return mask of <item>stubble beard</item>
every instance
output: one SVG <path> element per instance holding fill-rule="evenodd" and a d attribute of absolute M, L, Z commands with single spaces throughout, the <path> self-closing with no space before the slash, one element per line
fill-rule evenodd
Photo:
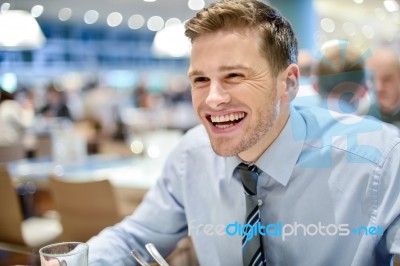
<path fill-rule="evenodd" d="M 227 137 L 212 137 L 209 133 L 209 136 L 213 150 L 217 154 L 224 157 L 228 157 L 235 156 L 249 149 L 258 143 L 264 136 L 270 132 L 271 128 L 275 125 L 278 115 L 280 112 L 280 102 L 274 94 L 273 100 L 263 109 L 255 111 L 256 118 L 254 123 L 249 125 L 244 129 L 244 133 L 240 140 L 237 144 L 233 143 L 231 138 Z"/>

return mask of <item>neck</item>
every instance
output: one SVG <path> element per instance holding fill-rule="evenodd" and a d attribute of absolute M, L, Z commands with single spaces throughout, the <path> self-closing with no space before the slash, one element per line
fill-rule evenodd
<path fill-rule="evenodd" d="M 238 154 L 239 158 L 244 161 L 252 163 L 256 162 L 275 140 L 279 135 L 285 126 L 288 120 L 290 113 L 289 108 L 284 108 L 281 112 L 278 118 L 273 126 L 269 132 L 254 145 L 249 149 Z"/>

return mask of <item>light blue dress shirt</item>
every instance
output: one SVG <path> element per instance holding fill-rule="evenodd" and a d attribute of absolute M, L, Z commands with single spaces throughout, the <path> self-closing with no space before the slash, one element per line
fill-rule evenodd
<path fill-rule="evenodd" d="M 398 131 L 389 129 L 382 123 L 367 119 L 333 113 L 323 108 L 291 108 L 290 118 L 280 135 L 255 164 L 264 172 L 259 176 L 258 193 L 263 230 L 263 245 L 268 265 L 314 266 L 327 265 L 390 265 L 392 254 L 400 254 L 400 141 Z M 245 212 L 245 199 L 241 181 L 232 176 L 234 168 L 241 162 L 237 157 L 222 158 L 213 152 L 207 134 L 201 125 L 187 133 L 166 162 L 162 175 L 155 186 L 149 192 L 140 206 L 134 213 L 115 226 L 104 230 L 89 241 L 89 255 L 90 265 L 134 265 L 129 250 L 138 249 L 145 257 L 150 258 L 144 247 L 150 241 L 165 255 L 169 254 L 180 239 L 190 234 L 201 265 L 225 265 L 229 266 L 242 265 L 240 226 L 243 226 Z"/>

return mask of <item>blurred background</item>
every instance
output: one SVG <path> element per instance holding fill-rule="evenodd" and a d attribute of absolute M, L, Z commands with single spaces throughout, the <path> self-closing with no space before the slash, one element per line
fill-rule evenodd
<path fill-rule="evenodd" d="M 189 44 L 183 36 L 183 23 L 212 0 L 88 0 L 84 1 L 38 0 L 0 0 L 0 86 L 10 94 L 22 89 L 29 93 L 22 96 L 31 99 L 36 115 L 51 115 L 45 112 L 49 99 L 48 92 L 50 88 L 61 93 L 62 102 L 67 106 L 69 118 L 74 121 L 90 120 L 93 127 L 105 136 L 126 139 L 127 128 L 146 126 L 147 122 L 135 108 L 148 108 L 160 110 L 164 108 L 178 108 L 179 112 L 170 112 L 181 116 L 167 118 L 153 115 L 153 127 L 168 127 L 186 130 L 197 123 L 190 109 L 190 88 L 185 75 L 188 63 Z M 364 50 L 388 44 L 400 50 L 400 21 L 399 2 L 395 0 L 344 0 L 332 1 L 328 0 L 282 1 L 275 0 L 268 2 L 278 8 L 292 23 L 299 37 L 300 47 L 316 54 L 323 43 L 332 39 L 345 39 Z M 15 10 L 22 10 L 31 20 L 17 16 Z M 30 28 L 36 20 L 39 27 Z"/>
<path fill-rule="evenodd" d="M 30 248 L 43 246 L 45 242 L 30 242 L 21 238 L 19 228 L 33 217 L 44 217 L 61 223 L 64 234 L 60 240 L 77 240 L 79 236 L 66 236 L 68 224 L 53 196 L 59 195 L 49 183 L 49 175 L 73 182 L 108 180 L 115 190 L 121 217 L 132 212 L 140 202 L 147 191 L 156 181 L 161 172 L 166 157 L 186 131 L 199 123 L 192 109 L 190 86 L 186 75 L 189 59 L 190 46 L 183 33 L 183 23 L 204 7 L 210 4 L 211 0 L 0 0 L 0 180 L 10 187 L 9 194 L 15 198 L 15 190 L 20 201 L 11 206 L 5 192 L 0 193 L 0 202 L 5 204 L 0 212 L 0 265 L 10 265 L 9 255 L 2 250 L 8 245 L 21 244 Z M 400 54 L 400 13 L 398 0 L 272 0 L 267 2 L 279 9 L 291 22 L 298 37 L 300 49 L 299 63 L 301 71 L 300 88 L 297 104 L 321 104 L 314 86 L 316 82 L 311 78 L 312 66 L 316 59 L 331 59 L 321 51 L 322 46 L 334 40 L 337 48 L 345 52 L 348 44 L 360 51 L 352 64 L 364 63 L 379 47 L 389 47 Z M 64 200 L 69 203 L 76 202 L 78 211 L 82 201 L 87 202 L 103 198 L 111 202 L 112 196 L 95 196 L 95 189 L 84 189 L 83 199 L 75 195 Z M 104 227 L 113 224 L 95 224 L 102 220 L 93 215 L 93 221 L 88 221 L 87 227 L 77 230 L 75 224 L 72 231 L 87 233 L 81 241 L 85 241 Z M 368 80 L 367 92 L 372 100 L 379 90 L 373 80 Z M 393 114 L 387 121 L 397 121 L 400 128 L 400 95 Z M 18 209 L 20 203 L 21 207 L 14 221 L 8 212 Z M 394 80 L 392 88 L 400 88 L 400 75 Z M 9 235 L 1 235 L 8 232 L 18 232 L 19 236 L 11 239 Z M 46 236 L 43 231 L 33 228 L 37 236 Z M 89 207 L 75 217 L 90 210 L 103 208 Z M 54 230 L 55 236 L 60 238 L 61 230 Z M 17 230 L 9 229 L 17 223 Z M 0 190 L 7 186 L 0 183 Z M 390 101 L 396 97 L 388 95 Z M 45 224 L 43 228 L 53 228 Z M 17 264 L 26 264 L 25 260 Z"/>

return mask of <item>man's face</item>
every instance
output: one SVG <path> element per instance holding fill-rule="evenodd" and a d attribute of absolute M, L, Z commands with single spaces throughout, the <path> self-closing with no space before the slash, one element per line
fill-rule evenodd
<path fill-rule="evenodd" d="M 375 58 L 369 62 L 369 66 L 373 72 L 375 78 L 375 82 L 377 87 L 377 95 L 380 107 L 383 112 L 389 114 L 391 113 L 400 107 L 400 71 L 399 67 L 395 63 L 396 58 L 389 58 L 383 55 Z"/>
<path fill-rule="evenodd" d="M 266 149 L 264 140 L 268 139 L 268 133 L 275 127 L 276 121 L 281 117 L 281 77 L 272 77 L 271 70 L 265 58 L 260 52 L 259 48 L 260 38 L 254 30 L 242 30 L 240 31 L 219 31 L 215 33 L 210 33 L 197 38 L 193 43 L 192 47 L 191 60 L 188 74 L 192 85 L 192 100 L 195 111 L 207 130 L 214 151 L 221 156 L 232 156 L 262 148 Z"/>

